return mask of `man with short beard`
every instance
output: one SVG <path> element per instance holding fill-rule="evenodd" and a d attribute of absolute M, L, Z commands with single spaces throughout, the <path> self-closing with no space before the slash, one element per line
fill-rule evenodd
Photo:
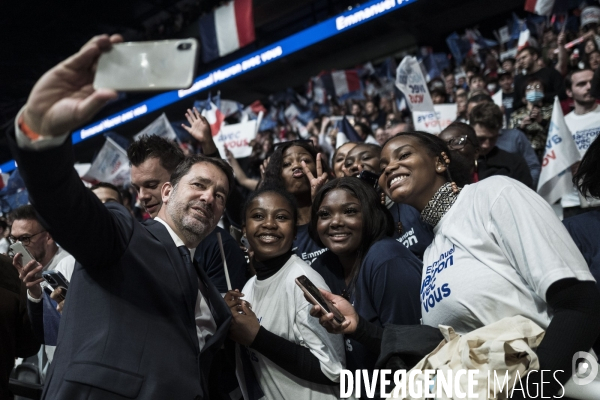
<path fill-rule="evenodd" d="M 592 95 L 592 80 L 594 73 L 591 69 L 583 69 L 585 70 L 574 71 L 568 74 L 565 80 L 565 84 L 568 96 L 573 98 L 575 107 L 574 110 L 565 116 L 565 121 L 573 137 L 582 158 L 591 144 L 600 134 L 600 106 L 596 103 L 596 99 Z M 572 192 L 562 198 L 561 202 L 564 218 L 576 215 L 587 210 L 580 207 L 581 204 L 575 187 Z"/>
<path fill-rule="evenodd" d="M 214 356 L 226 338 L 231 320 L 231 311 L 204 271 L 191 261 L 197 246 L 216 225 L 223 212 L 234 182 L 231 168 L 221 160 L 198 155 L 190 157 L 180 164 L 162 188 L 161 198 L 164 206 L 156 219 L 140 225 L 125 207 L 115 202 L 103 204 L 94 194 L 83 186 L 73 166 L 73 152 L 69 132 L 92 118 L 117 92 L 106 89 L 92 89 L 93 71 L 100 55 L 122 39 L 119 35 L 102 35 L 92 39 L 77 53 L 50 70 L 37 82 L 7 136 L 31 199 L 46 228 L 77 261 L 62 318 L 58 344 L 42 398 L 51 399 L 125 398 L 134 399 L 208 399 L 208 376 Z"/>
<path fill-rule="evenodd" d="M 165 182 L 169 181 L 171 175 L 177 166 L 185 158 L 183 153 L 174 142 L 158 136 L 153 135 L 143 137 L 131 144 L 127 150 L 127 155 L 131 165 L 131 182 L 138 194 L 139 199 L 151 218 L 157 217 L 162 206 L 162 199 L 161 190 Z M 222 242 L 228 267 L 229 277 L 232 289 L 242 289 L 246 281 L 246 263 L 244 255 L 235 239 L 225 230 L 217 226 L 198 246 L 193 257 L 204 270 L 212 282 L 223 295 L 228 291 L 227 283 L 218 241 L 217 234 L 221 235 Z M 197 113 L 197 117 L 190 111 L 188 118 L 192 118 L 188 132 L 198 139 L 203 136 L 212 138 L 208 122 Z M 207 132 L 197 132 L 200 130 L 207 130 Z M 216 158 L 220 154 L 216 150 Z M 209 146 L 202 146 L 204 150 Z"/>

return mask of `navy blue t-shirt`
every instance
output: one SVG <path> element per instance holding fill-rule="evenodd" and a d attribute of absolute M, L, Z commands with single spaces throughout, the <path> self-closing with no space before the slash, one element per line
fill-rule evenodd
<path fill-rule="evenodd" d="M 432 243 L 434 237 L 433 228 L 428 224 L 423 221 L 418 210 L 411 206 L 404 204 L 395 203 L 389 210 L 393 216 L 396 228 L 394 234 L 394 239 L 403 244 L 415 255 L 422 260 L 425 249 Z M 397 229 L 398 220 L 402 223 L 403 231 L 401 236 Z"/>
<path fill-rule="evenodd" d="M 308 230 L 310 224 L 306 224 L 297 226 L 297 231 L 296 238 L 293 243 L 292 247 L 292 251 L 299 257 L 309 265 L 311 265 L 315 258 L 329 249 L 319 246 L 310 236 Z"/>
<path fill-rule="evenodd" d="M 563 220 L 563 223 L 569 232 L 575 243 L 584 257 L 590 269 L 590 271 L 596 280 L 596 284 L 600 291 L 600 240 L 597 238 L 600 231 L 600 208 Z"/>
<path fill-rule="evenodd" d="M 223 264 L 217 237 L 217 232 L 221 233 L 222 240 L 232 289 L 237 289 L 242 290 L 247 280 L 246 277 L 247 263 L 244 255 L 235 239 L 225 230 L 217 226 L 199 245 L 196 249 L 194 257 L 200 267 L 202 267 L 211 281 L 222 294 L 228 292 Z"/>
<path fill-rule="evenodd" d="M 382 327 L 388 324 L 420 324 L 421 310 L 419 295 L 421 281 L 422 263 L 404 246 L 396 240 L 387 237 L 373 244 L 363 259 L 354 290 L 350 300 L 359 315 L 363 318 Z M 334 294 L 341 295 L 346 288 L 343 269 L 336 255 L 329 250 L 321 255 L 313 262 L 312 267 L 321 275 Z M 347 368 L 351 370 L 362 369 L 374 369 L 378 357 L 361 344 L 351 339 L 346 339 Z"/>

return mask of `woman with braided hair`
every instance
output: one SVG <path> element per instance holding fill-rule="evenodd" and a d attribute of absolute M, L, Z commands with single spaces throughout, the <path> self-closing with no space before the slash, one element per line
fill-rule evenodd
<path fill-rule="evenodd" d="M 600 333 L 600 295 L 582 255 L 550 207 L 541 197 L 521 183 L 503 176 L 494 176 L 474 184 L 462 186 L 460 172 L 454 165 L 445 142 L 433 135 L 417 132 L 407 132 L 390 139 L 383 147 L 380 163 L 382 171 L 379 184 L 391 200 L 408 204 L 420 211 L 424 221 L 434 226 L 434 240 L 425 252 L 420 297 L 423 324 L 429 326 L 450 325 L 461 335 L 508 317 L 520 315 L 534 322 L 547 332 L 536 351 L 541 370 L 552 370 L 556 379 L 545 382 L 544 393 L 555 396 L 570 376 L 572 357 L 578 351 L 589 351 Z M 333 332 L 357 335 L 364 338 L 367 330 L 371 339 L 379 337 L 380 333 L 361 318 L 343 298 L 325 294 L 347 318 L 342 325 L 332 323 L 331 314 L 321 315 L 318 307 L 314 307 L 313 316 L 319 316 L 322 324 Z M 536 378 L 530 374 L 528 382 L 540 382 L 539 373 Z"/>

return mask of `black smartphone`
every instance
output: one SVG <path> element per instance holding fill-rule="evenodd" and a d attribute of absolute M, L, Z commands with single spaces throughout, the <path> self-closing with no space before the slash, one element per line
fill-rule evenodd
<path fill-rule="evenodd" d="M 66 296 L 67 290 L 69 285 L 69 281 L 63 276 L 61 272 L 53 270 L 49 271 L 43 271 L 42 276 L 51 287 L 55 290 L 61 287 L 63 296 Z"/>
<path fill-rule="evenodd" d="M 339 311 L 331 302 L 324 298 L 317 287 L 304 275 L 303 275 L 295 279 L 297 284 L 306 295 L 310 299 L 312 304 L 318 305 L 327 313 L 332 312 L 334 317 L 334 320 L 340 324 L 345 321 L 345 318 Z"/>
<path fill-rule="evenodd" d="M 371 186 L 376 189 L 378 185 L 378 182 L 380 175 L 366 170 L 362 170 L 364 171 L 361 171 L 358 178 L 364 181 Z"/>

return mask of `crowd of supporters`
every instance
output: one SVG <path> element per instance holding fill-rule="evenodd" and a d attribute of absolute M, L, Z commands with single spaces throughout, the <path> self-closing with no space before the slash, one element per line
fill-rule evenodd
<path fill-rule="evenodd" d="M 423 59 L 433 104 L 455 104 L 456 116 L 434 133 L 415 130 L 415 117 L 392 82 L 397 59 L 345 72 L 360 78 L 360 90 L 337 95 L 322 76 L 311 79 L 307 93 L 287 91 L 228 114 L 229 124 L 264 113 L 249 157 L 236 159 L 228 149 L 219 154 L 209 122 L 196 107 L 187 111 L 184 128 L 188 136 L 179 143 L 148 135 L 128 145 L 131 186 L 122 188 L 104 182 L 86 189 L 75 172 L 68 132 L 95 114 L 115 93 L 86 91 L 88 70 L 100 53 L 121 39 L 117 36 L 93 38 L 79 53 L 55 67 L 39 81 L 7 134 L 32 204 L 12 210 L 3 229 L 2 250 L 20 241 L 34 260 L 24 261 L 24 253 L 0 258 L 2 314 L 13 312 L 12 322 L 0 338 L 7 351 L 0 367 L 0 396 L 11 396 L 6 382 L 16 357 L 33 358 L 43 380 L 45 398 L 239 398 L 339 399 L 341 370 L 410 369 L 446 339 L 438 326 L 451 326 L 457 334 L 467 335 L 494 324 L 506 332 L 542 329 L 546 336 L 518 356 L 531 378 L 522 381 L 524 399 L 535 385 L 544 384 L 546 393 L 559 394 L 570 379 L 573 354 L 598 348 L 600 328 L 600 243 L 595 235 L 600 227 L 600 106 L 600 6 L 583 7 L 576 32 L 566 24 L 548 20 L 510 55 L 503 44 L 473 47 L 460 63 L 453 54 L 433 66 Z M 551 205 L 536 193 L 545 158 L 554 108 L 559 103 L 582 160 L 571 166 L 573 185 L 557 204 Z M 325 310 L 325 302 L 314 305 L 296 283 L 304 275 L 342 315 Z M 53 286 L 38 274 L 58 271 L 69 287 Z M 553 370 L 555 379 L 549 383 L 537 370 Z M 68 103 L 86 96 L 74 113 Z"/>

